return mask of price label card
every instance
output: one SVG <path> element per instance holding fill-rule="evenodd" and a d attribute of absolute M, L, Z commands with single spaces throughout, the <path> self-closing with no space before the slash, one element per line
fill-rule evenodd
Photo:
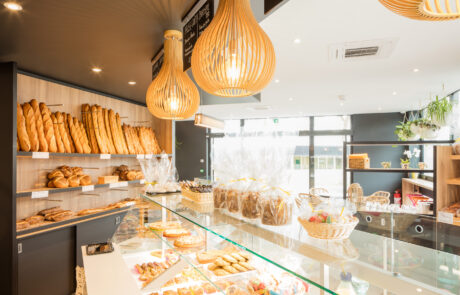
<path fill-rule="evenodd" d="M 145 184 L 145 179 L 141 179 L 140 182 L 140 184 Z"/>
<path fill-rule="evenodd" d="M 32 158 L 37 159 L 49 159 L 49 152 L 32 152 Z"/>
<path fill-rule="evenodd" d="M 138 159 L 144 159 L 145 157 L 145 155 L 143 154 L 139 154 L 135 157 Z"/>
<path fill-rule="evenodd" d="M 94 191 L 94 185 L 85 185 L 87 186 L 82 186 L 82 192 L 85 192 Z"/>
<path fill-rule="evenodd" d="M 443 211 L 438 211 L 438 217 L 437 217 L 439 222 L 447 223 L 449 224 L 453 224 L 453 215 L 452 213 L 442 212 Z"/>
<path fill-rule="evenodd" d="M 100 159 L 111 159 L 111 154 L 100 154 Z"/>
<path fill-rule="evenodd" d="M 153 157 L 153 155 L 151 154 L 146 154 L 145 157 L 145 159 L 152 159 Z"/>
<path fill-rule="evenodd" d="M 31 198 L 33 199 L 38 198 L 44 198 L 48 197 L 48 191 L 35 191 L 37 192 L 32 192 Z"/>
<path fill-rule="evenodd" d="M 128 186 L 128 182 L 124 181 L 122 182 L 110 183 L 109 186 L 109 188 L 117 188 L 124 187 Z"/>

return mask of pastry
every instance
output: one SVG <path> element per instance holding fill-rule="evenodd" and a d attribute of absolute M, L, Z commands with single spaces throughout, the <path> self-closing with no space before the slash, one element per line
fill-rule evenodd
<path fill-rule="evenodd" d="M 248 270 L 254 270 L 254 268 L 247 262 L 241 262 L 237 263 L 239 264 Z"/>
<path fill-rule="evenodd" d="M 159 222 L 155 222 L 151 223 L 148 225 L 150 229 L 160 231 L 167 230 L 165 229 L 181 228 L 181 224 L 178 222 L 172 221 L 168 221 L 164 222 L 158 221 Z"/>
<path fill-rule="evenodd" d="M 163 236 L 166 237 L 174 238 L 182 236 L 188 235 L 192 234 L 187 230 L 182 228 L 175 228 L 173 229 L 167 229 L 163 231 Z"/>
<path fill-rule="evenodd" d="M 239 192 L 235 190 L 232 189 L 227 191 L 226 200 L 226 207 L 228 211 L 232 213 L 236 213 L 239 212 Z"/>
<path fill-rule="evenodd" d="M 44 221 L 44 216 L 40 215 L 35 215 L 31 216 L 25 219 L 25 221 L 29 223 L 30 225 L 39 223 Z"/>
<path fill-rule="evenodd" d="M 31 99 L 30 104 L 33 110 L 34 114 L 37 132 L 39 143 L 39 150 L 42 152 L 48 152 L 48 143 L 45 137 L 44 128 L 41 112 L 39 106 L 39 104 L 36 99 Z"/>
<path fill-rule="evenodd" d="M 109 119 L 108 110 L 104 108 L 102 109 L 102 113 L 104 120 L 105 128 L 109 144 L 113 150 L 114 155 L 115 154 L 118 153 L 114 143 L 113 135 L 112 134 Z"/>
<path fill-rule="evenodd" d="M 47 214 L 58 212 L 63 210 L 58 206 L 55 207 L 53 207 L 42 210 L 41 211 L 37 213 L 37 215 L 41 215 L 45 216 Z"/>
<path fill-rule="evenodd" d="M 189 288 L 178 288 L 177 291 L 178 295 L 192 295 L 192 294 Z"/>
<path fill-rule="evenodd" d="M 74 173 L 71 167 L 67 166 L 61 166 L 57 168 L 63 173 L 66 178 L 70 177 L 70 176 L 74 175 Z"/>
<path fill-rule="evenodd" d="M 240 272 L 244 272 L 249 270 L 247 269 L 241 265 L 239 264 L 232 264 L 232 268 L 233 267 Z"/>
<path fill-rule="evenodd" d="M 135 180 L 137 176 L 137 171 L 133 170 L 129 171 L 128 171 L 126 175 L 126 179 L 129 181 Z"/>
<path fill-rule="evenodd" d="M 54 184 L 53 180 L 54 182 L 54 179 L 52 179 L 48 181 L 47 186 L 49 188 L 55 188 Z"/>
<path fill-rule="evenodd" d="M 216 270 L 217 269 L 221 267 L 215 264 L 216 263 L 212 263 L 208 265 L 208 269 L 212 271 Z"/>
<path fill-rule="evenodd" d="M 226 261 L 230 263 L 238 263 L 238 260 L 237 260 L 231 256 L 227 254 L 225 255 L 223 255 L 222 258 Z"/>
<path fill-rule="evenodd" d="M 224 276 L 232 274 L 223 269 L 219 268 L 220 269 L 216 269 L 212 272 L 217 276 Z"/>
<path fill-rule="evenodd" d="M 82 107 L 82 115 L 84 127 L 85 127 L 88 138 L 89 144 L 91 148 L 92 153 L 96 153 L 95 154 L 99 153 L 99 149 L 95 133 L 90 106 L 87 104 L 83 104 Z"/>
<path fill-rule="evenodd" d="M 60 112 L 56 112 L 55 115 L 55 116 L 57 120 L 57 127 L 60 134 L 61 139 L 63 143 L 65 150 L 66 153 L 72 153 L 72 148 L 70 143 L 70 139 L 68 137 L 66 129 L 64 122 L 64 117 Z"/>
<path fill-rule="evenodd" d="M 198 285 L 195 285 L 190 287 L 191 293 L 194 295 L 203 295 L 204 291 L 202 287 Z"/>
<path fill-rule="evenodd" d="M 187 282 L 188 280 L 187 278 L 182 276 L 179 276 L 174 278 L 174 283 L 177 284 L 183 284 Z"/>
<path fill-rule="evenodd" d="M 64 177 L 64 176 L 63 172 L 59 169 L 56 169 L 52 171 L 53 172 L 48 173 L 47 178 L 50 180 L 56 177 Z"/>
<path fill-rule="evenodd" d="M 247 218 L 251 219 L 255 219 L 260 217 L 261 213 L 261 207 L 260 209 L 259 198 L 260 196 L 258 192 L 249 191 L 244 194 L 241 199 L 241 205 L 242 215 Z"/>
<path fill-rule="evenodd" d="M 246 260 L 250 260 L 251 257 L 249 253 L 241 251 L 242 252 L 238 252 L 237 254 L 242 257 L 246 259 Z"/>
<path fill-rule="evenodd" d="M 80 186 L 80 184 L 79 177 L 77 175 L 73 175 L 71 176 L 67 179 L 68 181 L 69 186 L 72 187 L 76 187 Z"/>
<path fill-rule="evenodd" d="M 100 125 L 98 117 L 98 110 L 96 105 L 92 105 L 94 106 L 91 106 L 91 117 L 94 131 L 100 153 L 105 154 L 109 153 L 109 150 L 104 140 L 104 138 L 101 131 L 102 127 L 100 129 L 99 125 Z"/>
<path fill-rule="evenodd" d="M 27 221 L 23 220 L 20 220 L 16 222 L 16 230 L 20 230 L 28 228 L 30 225 Z"/>
<path fill-rule="evenodd" d="M 78 176 L 83 175 L 83 169 L 80 167 L 71 167 L 71 168 L 73 175 L 77 175 Z"/>
<path fill-rule="evenodd" d="M 117 127 L 118 129 L 118 133 L 120 137 L 120 139 L 123 145 L 124 154 L 128 154 L 130 153 L 128 147 L 127 143 L 122 127 L 121 123 L 121 119 L 118 113 L 115 114 L 115 115 Z"/>
<path fill-rule="evenodd" d="M 78 216 L 82 216 L 86 215 L 99 213 L 105 211 L 103 208 L 91 208 L 93 209 L 88 209 L 80 210 L 77 214 Z"/>
<path fill-rule="evenodd" d="M 163 295 L 177 295 L 176 291 L 172 290 L 165 290 L 167 291 L 163 291 Z"/>
<path fill-rule="evenodd" d="M 18 102 L 17 107 L 17 136 L 19 141 L 20 149 L 27 152 L 31 150 L 31 146 L 29 138 L 26 127 L 26 122 L 21 105 Z"/>
<path fill-rule="evenodd" d="M 229 255 L 236 259 L 238 261 L 246 261 L 247 259 L 240 255 L 241 254 L 235 253 L 230 253 Z"/>
<path fill-rule="evenodd" d="M 267 200 L 264 201 L 262 207 L 263 211 L 261 220 L 262 224 L 269 225 L 284 225 L 288 223 L 292 215 L 292 206 L 288 205 L 283 198 L 279 197 L 279 198 Z"/>
<path fill-rule="evenodd" d="M 227 266 L 223 266 L 223 269 L 232 274 L 235 274 L 239 272 L 239 271 L 232 266 L 230 265 L 225 265 Z"/>
<path fill-rule="evenodd" d="M 39 143 L 37 131 L 36 127 L 35 116 L 33 109 L 29 103 L 24 103 L 22 108 L 25 119 L 25 121 L 26 129 L 31 146 L 30 151 L 34 152 L 39 151 Z"/>
<path fill-rule="evenodd" d="M 54 114 L 50 114 L 52 115 L 50 116 L 53 123 L 53 127 L 55 136 L 58 153 L 64 153 L 66 152 L 64 144 L 62 140 L 61 133 L 60 134 L 59 124 L 55 115 Z"/>
<path fill-rule="evenodd" d="M 218 209 L 222 209 L 226 208 L 226 200 L 227 190 L 219 187 L 215 187 L 213 190 L 213 194 L 214 208 Z"/>
<path fill-rule="evenodd" d="M 202 285 L 202 289 L 203 288 L 205 293 L 208 294 L 212 294 L 217 292 L 217 290 L 215 286 L 209 283 L 205 283 Z"/>
<path fill-rule="evenodd" d="M 200 253 L 196 253 L 196 257 L 198 262 L 201 264 L 205 264 L 210 263 L 216 260 L 216 255 L 206 252 L 198 252 Z"/>
<path fill-rule="evenodd" d="M 92 181 L 91 182 L 91 177 L 88 175 L 80 175 L 78 176 L 80 183 L 81 186 L 91 185 Z"/>
<path fill-rule="evenodd" d="M 174 246 L 181 248 L 192 248 L 202 246 L 204 241 L 203 240 L 201 237 L 197 236 L 181 236 L 174 241 Z"/>
<path fill-rule="evenodd" d="M 40 102 L 39 107 L 42 117 L 43 124 L 44 130 L 44 134 L 47 141 L 48 147 L 48 151 L 52 153 L 54 153 L 58 152 L 58 149 L 55 135 L 54 124 L 52 119 L 51 118 L 51 113 L 45 103 L 41 103 Z"/>
<path fill-rule="evenodd" d="M 69 183 L 67 179 L 64 177 L 57 177 L 53 179 L 53 185 L 57 188 L 65 188 L 69 187 Z"/>
<path fill-rule="evenodd" d="M 218 257 L 214 262 L 214 264 L 220 267 L 226 266 L 231 264 L 230 263 L 226 261 L 221 257 Z"/>

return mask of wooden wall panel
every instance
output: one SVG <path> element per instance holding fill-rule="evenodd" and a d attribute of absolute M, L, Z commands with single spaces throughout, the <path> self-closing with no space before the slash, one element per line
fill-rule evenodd
<path fill-rule="evenodd" d="M 437 183 L 436 181 L 437 189 L 436 195 L 437 203 L 437 210 L 442 209 L 450 205 L 455 202 L 460 202 L 460 185 L 450 185 L 446 183 L 448 179 L 456 178 L 460 178 L 460 160 L 453 160 L 449 157 L 452 155 L 452 146 L 436 146 L 436 161 Z"/>

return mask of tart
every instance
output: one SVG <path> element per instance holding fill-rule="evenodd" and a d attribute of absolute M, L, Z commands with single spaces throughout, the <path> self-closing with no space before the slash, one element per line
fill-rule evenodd
<path fill-rule="evenodd" d="M 182 236 L 190 235 L 191 234 L 188 230 L 181 228 L 173 228 L 171 229 L 167 229 L 163 231 L 163 235 L 164 237 L 175 238 Z"/>
<path fill-rule="evenodd" d="M 202 246 L 204 242 L 202 238 L 198 236 L 181 236 L 174 241 L 174 246 L 182 248 L 192 248 Z"/>
<path fill-rule="evenodd" d="M 181 228 L 181 224 L 179 222 L 169 221 L 164 222 L 158 221 L 160 222 L 154 222 L 149 224 L 149 228 L 153 230 L 159 231 L 163 231 L 167 229 L 172 229 Z"/>

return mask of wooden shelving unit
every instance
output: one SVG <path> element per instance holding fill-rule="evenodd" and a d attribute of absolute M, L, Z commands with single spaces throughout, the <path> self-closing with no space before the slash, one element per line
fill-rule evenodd
<path fill-rule="evenodd" d="M 438 194 L 440 197 L 437 201 L 437 206 L 438 210 L 445 208 L 454 203 L 460 201 L 460 160 L 460 156 L 452 154 L 452 146 L 444 146 L 442 147 L 438 147 L 437 152 L 437 162 L 438 178 L 437 184 Z M 438 221 L 460 226 L 460 218 L 447 218 L 449 214 L 438 211 Z"/>
<path fill-rule="evenodd" d="M 19 151 L 17 153 L 17 157 L 26 157 L 40 159 L 58 158 L 63 157 L 84 157 L 104 159 L 119 158 L 130 158 L 143 159 L 147 159 L 155 157 L 158 158 L 162 156 L 159 154 L 142 154 L 138 155 L 134 154 L 91 154 L 69 153 L 53 153 L 31 152 L 27 152 Z M 168 158 L 172 156 L 172 154 L 167 154 Z"/>
<path fill-rule="evenodd" d="M 421 173 L 422 172 L 427 173 L 431 173 L 435 171 L 432 169 L 415 169 L 409 168 L 411 169 L 393 168 L 378 168 L 358 169 L 354 169 L 346 168 L 347 173 L 348 172 L 369 172 L 388 173 L 402 173 L 417 172 Z"/>

